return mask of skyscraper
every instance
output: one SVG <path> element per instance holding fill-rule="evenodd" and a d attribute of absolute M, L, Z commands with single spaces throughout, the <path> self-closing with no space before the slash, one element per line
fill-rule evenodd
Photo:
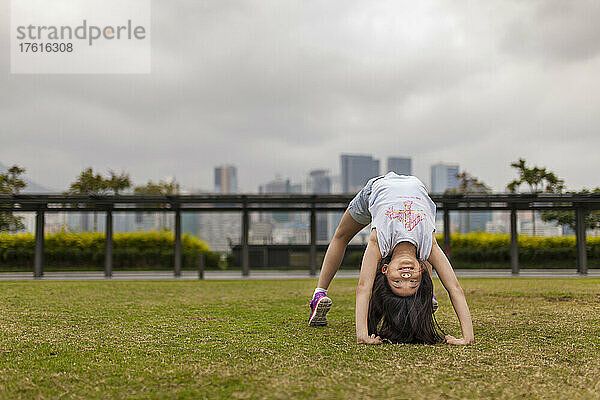
<path fill-rule="evenodd" d="M 459 222 L 459 229 L 461 233 L 467 233 L 477 231 L 482 232 L 486 232 L 486 226 L 488 222 L 492 221 L 492 211 L 467 211 L 460 213 Z"/>
<path fill-rule="evenodd" d="M 373 159 L 373 157 L 369 155 L 357 155 L 341 154 L 341 161 L 342 189 L 343 193 L 354 193 L 362 189 L 369 179 L 379 175 L 380 173 L 380 169 L 379 160 Z"/>
<path fill-rule="evenodd" d="M 331 193 L 331 180 L 328 174 L 328 170 L 313 170 L 309 172 L 309 188 L 310 193 L 317 194 L 327 194 Z"/>
<path fill-rule="evenodd" d="M 271 181 L 259 186 L 259 194 L 297 194 L 302 193 L 302 184 L 292 184 L 289 179 L 282 179 L 281 175 L 276 175 L 275 179 Z M 270 212 L 260 212 L 260 222 L 273 222 L 280 223 L 294 221 L 298 220 L 298 215 L 294 213 L 282 212 L 268 213 Z"/>
<path fill-rule="evenodd" d="M 443 193 L 449 189 L 458 189 L 459 185 L 457 175 L 459 172 L 459 166 L 454 164 L 447 164 L 439 163 L 431 166 L 431 184 L 430 193 Z"/>
<path fill-rule="evenodd" d="M 401 157 L 388 157 L 387 162 L 387 172 L 392 171 L 400 175 L 412 175 L 412 162 L 411 158 Z"/>
<path fill-rule="evenodd" d="M 313 194 L 327 194 L 331 193 L 331 180 L 326 170 L 314 170 L 309 172 L 309 191 Z M 328 231 L 328 213 L 321 212 L 316 214 L 316 229 L 317 237 L 316 239 L 318 242 L 327 241 L 331 238 Z"/>
<path fill-rule="evenodd" d="M 275 212 L 259 212 L 257 222 L 259 223 L 260 231 L 270 231 L 270 238 L 266 238 L 268 242 L 279 243 L 296 243 L 299 239 L 301 243 L 303 239 L 308 233 L 308 217 L 306 213 L 279 211 Z M 280 175 L 276 175 L 275 179 L 271 181 L 259 186 L 259 194 L 298 194 L 302 193 L 302 183 L 291 183 L 289 179 L 283 179 Z M 254 237 L 254 228 L 252 223 L 250 229 Z M 266 229 L 269 224 L 271 229 Z M 264 241 L 264 235 L 256 235 L 263 237 Z"/>
<path fill-rule="evenodd" d="M 283 180 L 281 176 L 277 175 L 274 180 L 271 181 L 259 186 L 259 194 L 285 194 L 292 193 L 292 185 L 289 179 Z"/>
<path fill-rule="evenodd" d="M 233 194 L 237 193 L 238 189 L 237 176 L 237 167 L 230 165 L 224 165 L 215 167 L 214 172 L 214 189 L 216 194 Z"/>
<path fill-rule="evenodd" d="M 234 243 L 239 243 L 240 232 L 241 228 L 241 217 L 236 213 L 229 213 L 220 212 L 216 213 L 198 213 L 198 231 L 202 240 L 206 241 L 212 250 L 217 251 L 230 251 L 230 246 Z M 234 194 L 238 192 L 237 171 L 237 167 L 230 165 L 222 165 L 214 168 L 214 192 L 217 194 Z M 228 204 L 215 204 L 214 207 L 224 207 Z"/>

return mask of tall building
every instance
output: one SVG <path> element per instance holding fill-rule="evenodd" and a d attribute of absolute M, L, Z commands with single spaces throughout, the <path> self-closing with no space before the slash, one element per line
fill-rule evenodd
<path fill-rule="evenodd" d="M 302 184 L 292 184 L 289 179 L 284 179 L 279 175 L 277 175 L 274 180 L 271 181 L 259 186 L 259 194 L 298 194 L 302 193 Z M 259 222 L 275 223 L 302 222 L 303 219 L 297 213 L 279 212 L 261 212 L 259 215 Z"/>
<path fill-rule="evenodd" d="M 380 169 L 379 160 L 373 159 L 373 157 L 369 155 L 357 155 L 341 154 L 341 161 L 342 189 L 343 193 L 354 193 L 362 189 L 369 179 L 379 175 L 380 173 Z"/>
<path fill-rule="evenodd" d="M 230 165 L 223 165 L 214 168 L 214 189 L 216 194 L 233 194 L 237 193 L 238 189 L 237 174 L 237 167 Z"/>
<path fill-rule="evenodd" d="M 236 212 L 199 212 L 199 213 L 182 213 L 182 230 L 191 234 L 199 236 L 200 240 L 204 241 L 212 251 L 221 252 L 230 252 L 233 246 L 240 243 L 241 233 L 241 215 Z M 217 203 L 211 205 L 216 208 L 229 206 L 229 204 Z M 186 222 L 183 217 L 187 214 L 189 214 L 189 218 Z M 206 194 L 200 191 L 197 191 L 193 194 Z M 215 179 L 215 193 L 217 189 L 217 182 Z M 234 187 L 236 191 L 238 187 Z"/>
<path fill-rule="evenodd" d="M 313 170 L 309 172 L 309 192 L 313 194 L 327 194 L 331 193 L 331 179 L 329 175 L 327 170 Z"/>
<path fill-rule="evenodd" d="M 192 212 L 185 212 L 181 214 L 181 224 L 182 233 L 188 233 L 193 236 L 198 237 L 200 236 L 199 222 L 198 213 Z"/>
<path fill-rule="evenodd" d="M 459 166 L 456 164 L 445 164 L 439 163 L 431 166 L 431 184 L 430 193 L 443 193 L 449 189 L 459 189 L 459 184 L 457 176 L 459 172 Z"/>
<path fill-rule="evenodd" d="M 239 213 L 235 212 L 201 212 L 197 214 L 198 234 L 201 240 L 207 243 L 211 250 L 219 252 L 227 252 L 231 251 L 232 246 L 240 243 L 241 233 L 241 217 Z"/>
<path fill-rule="evenodd" d="M 492 211 L 464 211 L 459 214 L 459 228 L 461 233 L 478 232 L 485 232 L 487 228 L 487 224 L 492 221 Z"/>
<path fill-rule="evenodd" d="M 439 163 L 431 166 L 431 186 L 429 192 L 432 193 L 439 194 L 443 193 L 447 190 L 454 189 L 458 189 L 459 185 L 457 175 L 459 171 L 459 166 L 454 164 L 447 164 Z M 450 232 L 457 232 L 459 228 L 459 214 L 453 210 L 450 214 Z M 443 231 L 443 212 L 436 212 L 436 228 L 439 232 Z"/>
<path fill-rule="evenodd" d="M 283 180 L 281 176 L 277 175 L 274 180 L 271 181 L 259 186 L 259 194 L 284 194 L 291 193 L 291 185 L 289 179 Z"/>
<path fill-rule="evenodd" d="M 316 194 L 327 194 L 331 193 L 331 179 L 328 174 L 328 171 L 324 170 L 314 170 L 309 172 L 309 193 Z M 329 234 L 329 228 L 328 224 L 329 216 L 327 213 L 321 212 L 316 214 L 316 224 L 317 242 L 324 242 L 329 240 L 332 235 Z"/>
<path fill-rule="evenodd" d="M 201 239 L 205 241 L 213 251 L 225 252 L 230 250 L 232 245 L 239 242 L 241 225 L 241 218 L 234 213 L 218 212 L 220 213 L 198 213 L 197 220 L 198 227 L 197 231 Z M 214 194 L 234 194 L 238 192 L 237 167 L 230 165 L 222 165 L 214 168 Z M 216 207 L 224 207 L 228 204 L 215 204 Z"/>
<path fill-rule="evenodd" d="M 388 157 L 387 162 L 387 168 L 386 172 L 392 171 L 400 175 L 412 175 L 412 162 L 411 158 L 401 157 Z"/>

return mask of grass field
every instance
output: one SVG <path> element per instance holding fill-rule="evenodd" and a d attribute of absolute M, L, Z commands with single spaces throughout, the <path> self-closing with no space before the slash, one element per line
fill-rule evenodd
<path fill-rule="evenodd" d="M 460 398 L 597 399 L 600 395 L 600 279 L 461 279 L 473 316 L 476 344 L 466 347 L 410 345 L 365 346 L 354 343 L 354 302 L 355 280 L 334 280 L 329 292 L 334 302 L 328 328 L 306 327 L 307 302 L 316 282 L 312 280 L 285 281 L 37 282 L 0 282 L 0 398 L 324 398 L 456 399 Z M 448 333 L 459 334 L 458 323 L 443 287 L 436 281 L 436 295 L 440 303 L 437 320 Z"/>

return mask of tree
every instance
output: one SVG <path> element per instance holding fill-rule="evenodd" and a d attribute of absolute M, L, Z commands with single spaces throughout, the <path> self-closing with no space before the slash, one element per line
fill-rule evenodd
<path fill-rule="evenodd" d="M 109 179 L 105 179 L 106 185 L 108 189 L 113 191 L 114 195 L 118 195 L 119 191 L 127 189 L 131 187 L 132 185 L 129 174 L 124 173 L 118 174 L 114 170 L 109 170 L 110 177 Z"/>
<path fill-rule="evenodd" d="M 156 184 L 149 180 L 147 184 L 142 186 L 138 186 L 134 188 L 134 194 L 161 195 L 168 195 L 179 194 L 180 190 L 180 184 L 174 178 L 167 180 L 163 181 L 163 180 Z M 161 229 L 165 229 L 166 225 L 166 218 L 167 216 L 165 212 L 162 212 L 162 218 Z"/>
<path fill-rule="evenodd" d="M 25 188 L 27 185 L 20 176 L 25 172 L 25 169 L 20 167 L 17 165 L 13 165 L 8 169 L 6 173 L 0 173 L 0 193 L 5 194 L 16 194 L 20 193 L 21 189 Z M 0 212 L 0 231 L 16 232 L 24 229 L 25 227 L 23 223 L 23 217 L 14 216 L 12 212 L 7 211 L 5 212 Z"/>
<path fill-rule="evenodd" d="M 68 193 L 71 194 L 100 195 L 104 194 L 108 191 L 108 187 L 104 179 L 101 174 L 94 174 L 93 170 L 90 166 L 82 171 L 76 180 L 70 186 Z"/>
<path fill-rule="evenodd" d="M 463 194 L 476 193 L 489 193 L 491 190 L 486 184 L 478 180 L 478 178 L 474 177 L 466 171 L 463 171 L 455 175 L 458 180 L 458 188 L 447 189 L 444 193 L 459 193 Z M 466 220 L 467 232 L 470 228 L 470 213 L 468 210 L 466 213 Z"/>
<path fill-rule="evenodd" d="M 129 175 L 125 173 L 118 174 L 111 170 L 109 171 L 110 177 L 105 179 L 100 173 L 95 173 L 90 166 L 82 171 L 75 181 L 70 185 L 69 194 L 100 195 L 105 195 L 112 191 L 116 196 L 119 191 L 131 187 Z M 97 231 L 97 213 L 93 212 L 93 231 Z"/>
<path fill-rule="evenodd" d="M 165 181 L 161 180 L 160 182 L 156 184 L 149 180 L 147 184 L 142 186 L 138 186 L 134 188 L 134 193 L 138 194 L 159 195 L 169 195 L 178 194 L 180 190 L 180 185 L 175 178 Z"/>
<path fill-rule="evenodd" d="M 575 230 L 575 213 L 572 211 L 561 211 L 549 210 L 541 212 L 541 219 L 546 222 L 556 222 L 561 225 L 567 226 L 573 230 Z M 596 229 L 600 228 L 600 211 L 597 210 L 586 213 L 585 222 L 586 229 Z M 571 194 L 579 194 L 600 193 L 600 186 L 591 191 L 585 188 L 578 192 L 565 192 Z"/>
<path fill-rule="evenodd" d="M 474 177 L 466 171 L 463 171 L 455 175 L 459 184 L 458 188 L 448 189 L 443 193 L 460 193 L 464 194 L 473 193 L 489 193 L 491 189 L 484 183 L 479 181 L 478 178 Z"/>
<path fill-rule="evenodd" d="M 517 169 L 519 177 L 508 184 L 507 189 L 514 194 L 523 183 L 528 185 L 531 193 L 540 193 L 544 192 L 551 193 L 561 193 L 564 189 L 564 181 L 560 179 L 552 172 L 543 167 L 534 166 L 533 168 L 528 168 L 524 159 L 521 158 L 516 162 L 511 163 L 511 167 Z M 535 210 L 532 210 L 532 222 L 533 234 L 535 237 Z"/>
<path fill-rule="evenodd" d="M 544 167 L 542 168 L 534 166 L 533 168 L 527 168 L 525 160 L 521 158 L 516 162 L 511 163 L 511 167 L 516 168 L 519 175 L 519 178 L 512 181 L 507 185 L 507 189 L 511 192 L 515 193 L 521 184 L 526 183 L 529 187 L 531 193 L 540 193 L 544 192 L 551 193 L 561 193 L 564 188 L 564 181 L 558 178 L 553 172 L 549 171 Z"/>

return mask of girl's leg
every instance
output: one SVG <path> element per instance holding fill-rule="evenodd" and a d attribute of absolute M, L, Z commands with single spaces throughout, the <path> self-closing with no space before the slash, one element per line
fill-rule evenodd
<path fill-rule="evenodd" d="M 327 249 L 323 262 L 317 287 L 323 289 L 327 289 L 330 283 L 340 266 L 347 246 L 350 240 L 367 225 L 357 222 L 350 214 L 347 210 L 346 210 Z"/>

